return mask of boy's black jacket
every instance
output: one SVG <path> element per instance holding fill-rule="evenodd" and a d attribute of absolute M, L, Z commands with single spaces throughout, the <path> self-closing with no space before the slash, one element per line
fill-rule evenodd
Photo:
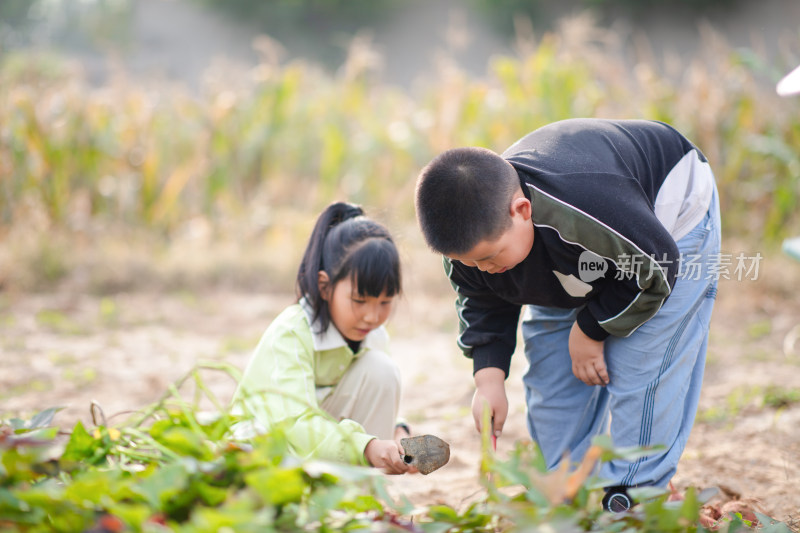
<path fill-rule="evenodd" d="M 474 372 L 485 367 L 499 367 L 507 374 L 516 343 L 516 331 L 521 305 L 530 304 L 562 308 L 581 308 L 577 319 L 581 330 L 593 339 L 602 340 L 611 335 L 627 337 L 657 312 L 671 292 L 679 270 L 679 253 L 675 240 L 655 214 L 656 198 L 663 193 L 680 197 L 683 191 L 663 191 L 677 180 L 664 181 L 677 164 L 689 156 L 706 163 L 704 155 L 672 127 L 659 122 L 639 120 L 612 121 L 597 119 L 573 119 L 550 124 L 522 138 L 501 155 L 517 169 L 524 193 L 531 200 L 535 235 L 532 250 L 524 262 L 501 274 L 490 274 L 445 258 L 445 269 L 458 294 L 457 305 L 460 324 L 459 346 L 473 361 Z M 609 265 L 603 276 L 585 283 L 591 277 L 579 268 L 579 260 L 585 251 L 595 254 Z"/>

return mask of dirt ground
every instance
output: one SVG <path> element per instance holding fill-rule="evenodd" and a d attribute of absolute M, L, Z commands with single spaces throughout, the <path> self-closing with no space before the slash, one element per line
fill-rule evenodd
<path fill-rule="evenodd" d="M 199 361 L 223 361 L 243 369 L 254 346 L 271 319 L 293 299 L 290 293 L 265 294 L 259 291 L 216 288 L 166 291 L 138 290 L 99 297 L 70 282 L 48 293 L 0 292 L 0 416 L 28 416 L 47 407 L 64 406 L 54 421 L 67 430 L 78 420 L 91 425 L 90 402 L 97 401 L 113 426 L 128 413 L 158 400 L 170 384 L 184 375 Z M 719 501 L 742 498 L 759 500 L 763 512 L 796 528 L 800 520 L 800 384 L 800 340 L 800 300 L 794 292 L 800 285 L 800 264 L 774 252 L 759 261 L 759 272 L 740 279 L 722 279 L 713 321 L 705 382 L 698 419 L 674 480 L 677 489 L 719 487 Z M 452 292 L 441 275 L 439 259 L 422 253 L 407 271 L 405 293 L 388 325 L 393 341 L 393 355 L 401 367 L 404 381 L 402 412 L 417 434 L 433 433 L 451 443 L 450 464 L 429 475 L 391 477 L 392 490 L 421 505 L 441 502 L 460 508 L 482 495 L 478 480 L 479 440 L 471 419 L 471 364 L 456 350 Z M 506 454 L 518 439 L 527 439 L 521 378 L 525 358 L 517 352 L 507 384 L 511 411 L 503 436 L 498 441 L 498 454 Z M 235 382 L 221 372 L 206 372 L 206 381 L 222 400 L 230 397 Z M 727 253 L 755 255 L 755 250 L 728 248 Z"/>

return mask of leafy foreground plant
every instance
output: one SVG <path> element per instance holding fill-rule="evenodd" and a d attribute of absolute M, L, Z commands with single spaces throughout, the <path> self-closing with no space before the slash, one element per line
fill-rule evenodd
<path fill-rule="evenodd" d="M 391 531 L 448 532 L 487 531 L 705 531 L 697 522 L 702 498 L 691 489 L 682 502 L 667 502 L 666 491 L 638 491 L 633 496 L 644 502 L 629 513 L 614 515 L 600 511 L 602 481 L 589 476 L 596 460 L 609 460 L 612 456 L 639 457 L 648 450 L 614 450 L 608 440 L 599 439 L 576 470 L 547 472 L 539 452 L 531 443 L 520 443 L 507 460 L 499 460 L 489 448 L 486 434 L 481 472 L 486 498 L 462 510 L 445 505 L 414 508 L 405 498 L 395 502 L 386 489 L 384 476 L 372 468 L 298 459 L 291 455 L 285 434 L 280 428 L 244 443 L 230 440 L 228 429 L 238 419 L 222 408 L 213 417 L 198 409 L 198 396 L 190 405 L 179 396 L 177 388 L 191 377 L 213 403 L 217 403 L 194 369 L 157 404 L 117 427 L 109 427 L 98 406 L 92 406 L 96 427 L 89 430 L 79 421 L 68 435 L 51 425 L 58 408 L 46 409 L 29 420 L 11 419 L 0 424 L 0 531 L 147 531 Z M 719 522 L 719 531 L 750 530 L 752 524 L 735 515 Z M 787 526 L 758 515 L 765 532 L 790 531 Z"/>
<path fill-rule="evenodd" d="M 713 530 L 727 532 L 756 530 L 775 533 L 792 531 L 786 524 L 780 523 L 765 515 L 748 509 L 738 508 L 739 512 L 719 513 L 717 507 L 704 505 L 718 492 L 713 488 L 698 492 L 691 487 L 677 500 L 674 490 L 646 487 L 630 489 L 629 493 L 639 504 L 627 512 L 618 514 L 602 511 L 603 486 L 609 483 L 593 475 L 595 463 L 620 458 L 632 461 L 651 453 L 657 448 L 614 448 L 608 436 L 596 437 L 580 465 L 570 471 L 565 461 L 558 470 L 547 472 L 544 460 L 537 447 L 531 443 L 518 443 L 508 460 L 500 461 L 491 454 L 484 453 L 482 468 L 488 495 L 487 510 L 510 524 L 507 531 L 610 532 L 698 532 Z M 484 451 L 488 439 L 484 437 Z"/>

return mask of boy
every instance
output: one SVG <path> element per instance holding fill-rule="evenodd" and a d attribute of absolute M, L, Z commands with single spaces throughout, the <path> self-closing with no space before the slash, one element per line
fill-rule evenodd
<path fill-rule="evenodd" d="M 672 127 L 658 122 L 639 120 L 572 119 L 553 123 L 528 134 L 500 155 L 477 147 L 452 149 L 438 156 L 423 169 L 417 181 L 415 204 L 418 222 L 429 247 L 444 256 L 445 269 L 457 293 L 457 309 L 460 322 L 459 346 L 473 361 L 475 392 L 471 409 L 479 432 L 484 405 L 491 411 L 494 435 L 501 433 L 509 409 L 504 386 L 515 344 L 521 306 L 525 306 L 522 327 L 528 369 L 523 377 L 528 413 L 528 430 L 541 449 L 549 468 L 555 468 L 567 451 L 572 461 L 580 461 L 595 435 L 609 431 L 616 447 L 662 445 L 666 448 L 633 462 L 615 460 L 603 465 L 599 475 L 610 482 L 602 505 L 609 511 L 623 511 L 633 504 L 625 488 L 644 485 L 666 487 L 673 475 L 694 421 L 703 375 L 710 317 L 716 292 L 714 262 L 718 260 L 720 241 L 719 209 L 713 175 L 704 155 Z"/>

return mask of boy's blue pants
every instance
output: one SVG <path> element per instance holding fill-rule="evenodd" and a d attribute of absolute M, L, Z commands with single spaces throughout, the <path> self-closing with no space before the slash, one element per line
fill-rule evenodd
<path fill-rule="evenodd" d="M 674 474 L 693 425 L 703 377 L 710 319 L 716 293 L 718 271 L 714 268 L 720 258 L 720 216 L 716 191 L 707 215 L 692 231 L 677 242 L 683 260 L 703 267 L 699 270 L 682 267 L 672 293 L 657 314 L 628 337 L 608 337 L 604 347 L 610 382 L 606 387 L 586 385 L 574 376 L 568 349 L 568 336 L 578 311 L 532 306 L 526 306 L 522 327 L 526 355 L 529 365 L 524 378 L 530 436 L 538 443 L 549 467 L 553 468 L 559 464 L 565 452 L 569 452 L 571 462 L 580 461 L 590 445 L 593 436 L 609 431 L 616 447 L 662 445 L 666 448 L 633 462 L 617 460 L 602 465 L 599 475 L 611 485 L 637 486 L 642 485 L 666 486 Z"/>

